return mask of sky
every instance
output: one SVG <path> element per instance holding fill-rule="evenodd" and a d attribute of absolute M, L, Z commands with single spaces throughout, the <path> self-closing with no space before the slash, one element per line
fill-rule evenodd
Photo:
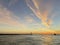
<path fill-rule="evenodd" d="M 59 33 L 60 29 L 60 0 L 0 0 L 0 33 L 16 33 L 29 32 L 35 32 L 33 31 L 38 32 L 40 32 L 45 31 L 43 32 L 47 31 L 50 31 L 55 32 L 53 31 L 57 32 L 58 31 Z"/>

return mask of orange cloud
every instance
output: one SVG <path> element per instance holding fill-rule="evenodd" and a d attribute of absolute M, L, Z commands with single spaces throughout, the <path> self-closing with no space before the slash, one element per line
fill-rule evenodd
<path fill-rule="evenodd" d="M 32 1 L 37 9 L 39 9 L 39 6 L 37 1 L 36 0 L 32 0 Z"/>
<path fill-rule="evenodd" d="M 47 8 L 42 12 L 40 9 L 41 5 L 40 4 L 42 3 L 39 3 L 44 1 L 34 0 L 30 1 L 32 0 L 26 0 L 27 5 L 33 12 L 42 22 L 42 24 L 48 27 L 50 27 L 50 26 L 52 23 L 52 19 L 49 19 L 53 16 L 48 14 L 52 11 L 52 5 L 49 4 L 51 3 L 46 3 L 45 7 Z M 50 18 L 47 16 L 52 16 Z M 43 6 L 42 9 L 44 8 Z"/>

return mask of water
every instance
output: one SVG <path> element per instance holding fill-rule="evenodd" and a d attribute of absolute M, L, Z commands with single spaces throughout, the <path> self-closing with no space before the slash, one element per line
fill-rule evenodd
<path fill-rule="evenodd" d="M 0 35 L 0 45 L 60 45 L 60 35 Z"/>

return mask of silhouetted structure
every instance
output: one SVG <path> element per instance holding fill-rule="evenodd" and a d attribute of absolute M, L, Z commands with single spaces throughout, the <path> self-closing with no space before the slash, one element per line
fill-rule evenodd
<path fill-rule="evenodd" d="M 56 33 L 53 34 L 56 35 Z"/>

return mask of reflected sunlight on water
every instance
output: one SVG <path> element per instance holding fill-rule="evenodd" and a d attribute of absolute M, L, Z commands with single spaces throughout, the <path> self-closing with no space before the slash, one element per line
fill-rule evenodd
<path fill-rule="evenodd" d="M 44 35 L 45 36 L 41 36 L 42 43 L 40 44 L 43 45 L 52 45 L 53 36 L 52 38 L 52 36 Z"/>

